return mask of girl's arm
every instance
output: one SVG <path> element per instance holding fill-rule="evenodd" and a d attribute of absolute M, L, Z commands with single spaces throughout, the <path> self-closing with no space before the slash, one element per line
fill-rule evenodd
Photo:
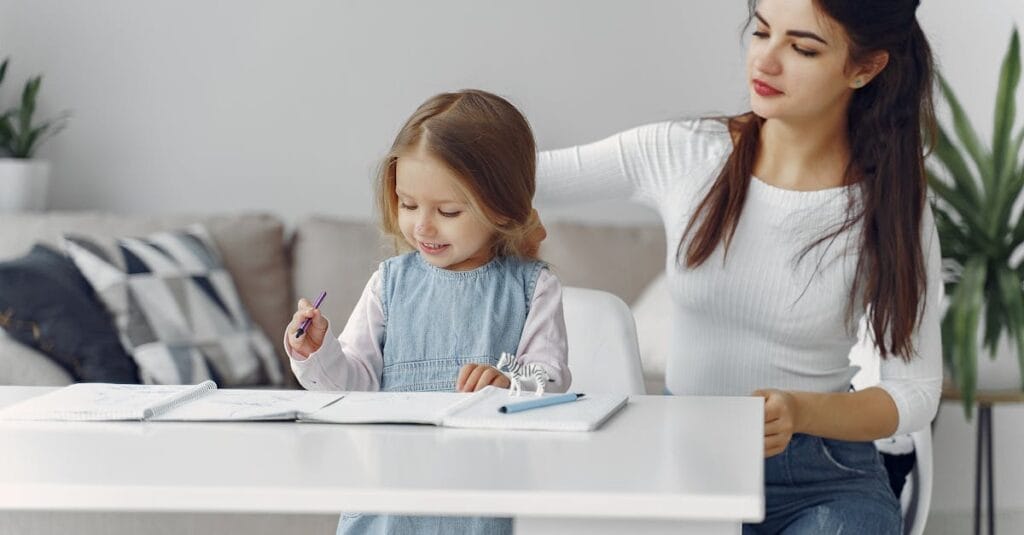
<path fill-rule="evenodd" d="M 724 125 L 714 120 L 687 120 L 661 122 L 638 127 L 590 144 L 541 152 L 538 156 L 537 183 L 537 200 L 562 203 L 622 199 L 628 199 L 656 207 L 678 178 L 683 178 L 708 171 L 702 167 L 719 163 L 724 151 L 731 150 L 731 140 Z"/>
<path fill-rule="evenodd" d="M 944 293 L 941 269 L 941 256 L 938 237 L 931 209 L 926 209 L 922 223 L 922 246 L 925 252 L 927 283 L 925 307 L 912 339 L 917 353 L 909 363 L 896 356 L 883 360 L 880 366 L 881 381 L 877 386 L 851 393 L 823 393 L 791 392 L 796 401 L 794 431 L 830 438 L 846 440 L 872 440 L 898 434 L 906 434 L 925 428 L 935 416 L 940 401 L 942 378 L 942 356 L 940 322 L 941 305 Z"/>
<path fill-rule="evenodd" d="M 293 353 L 286 342 L 285 346 L 290 358 L 292 370 L 301 385 L 309 390 L 375 391 L 379 388 L 383 365 L 382 342 L 384 331 L 383 310 L 380 299 L 380 281 L 379 272 L 375 272 L 371 277 L 340 336 L 335 337 L 329 322 L 324 342 L 319 349 L 303 359 Z"/>
<path fill-rule="evenodd" d="M 534 363 L 542 366 L 554 382 L 549 382 L 545 391 L 554 392 L 566 392 L 571 384 L 571 374 L 568 367 L 566 331 L 562 301 L 562 287 L 557 277 L 545 268 L 539 273 L 534 293 L 517 352 L 518 360 L 523 363 Z"/>

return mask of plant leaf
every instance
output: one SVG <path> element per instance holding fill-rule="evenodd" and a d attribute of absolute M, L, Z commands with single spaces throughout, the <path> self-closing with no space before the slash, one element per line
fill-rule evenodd
<path fill-rule="evenodd" d="M 932 154 L 946 169 L 953 180 L 956 187 L 965 193 L 973 206 L 979 207 L 981 196 L 976 179 L 964 160 L 959 150 L 952 143 L 945 129 L 939 126 L 937 130 L 936 140 Z"/>
<path fill-rule="evenodd" d="M 992 148 L 993 161 L 994 167 L 993 172 L 1001 178 L 1005 175 L 1004 169 L 1006 154 L 1010 149 L 1009 145 L 1015 114 L 1016 89 L 1021 76 L 1020 44 L 1018 32 L 1015 27 L 1012 33 L 1009 47 L 1004 57 L 1000 71 L 996 100 Z M 1009 171 L 1012 172 L 1014 165 Z"/>
<path fill-rule="evenodd" d="M 47 123 L 46 123 L 28 132 L 24 138 L 22 146 L 20 148 L 21 152 L 17 157 L 27 159 L 32 157 L 34 147 L 40 139 L 40 138 L 51 126 Z"/>
<path fill-rule="evenodd" d="M 985 224 L 979 217 L 980 209 L 972 207 L 963 194 L 947 185 L 931 173 L 926 171 L 930 186 L 937 197 L 950 205 L 960 217 L 963 222 L 968 228 L 971 236 L 982 241 L 978 244 L 994 254 L 998 251 L 999 245 L 993 241 L 991 236 L 987 232 Z"/>
<path fill-rule="evenodd" d="M 939 73 L 938 77 L 941 90 L 950 108 L 956 133 L 960 142 L 967 153 L 973 160 L 978 169 L 984 188 L 988 194 L 996 191 L 991 160 L 990 156 L 981 143 L 964 110 L 943 76 Z"/>
<path fill-rule="evenodd" d="M 1012 155 L 1007 156 L 1005 164 L 1011 170 L 1006 178 L 1001 212 L 998 215 L 1000 221 L 1006 223 L 1006 234 L 1013 236 L 1014 230 L 1014 224 L 1011 218 L 1013 207 L 1024 189 L 1024 160 L 1018 165 L 1017 161 L 1021 153 L 1021 149 L 1024 144 L 1024 126 L 1010 144 Z M 1011 237 L 1010 249 L 1011 253 L 1020 242 L 1021 238 L 1014 239 Z"/>
<path fill-rule="evenodd" d="M 985 291 L 984 339 L 983 337 L 984 348 L 987 352 L 990 360 L 995 360 L 999 339 L 1002 332 L 1004 317 L 1001 295 L 998 289 L 998 282 L 994 280 L 990 280 L 990 284 L 992 291 Z"/>
<path fill-rule="evenodd" d="M 975 256 L 970 259 L 965 267 L 961 278 L 954 292 L 946 315 L 952 315 L 947 327 L 951 330 L 943 337 L 949 344 L 950 360 L 953 364 L 954 375 L 964 404 L 966 416 L 970 419 L 976 388 L 977 359 L 978 347 L 978 328 L 984 300 L 984 290 L 987 267 L 987 259 L 983 256 Z"/>
<path fill-rule="evenodd" d="M 1024 370 L 1024 290 L 1022 290 L 1021 282 L 1014 271 L 1007 267 L 999 270 L 997 276 L 999 289 L 1006 314 L 1005 319 L 1009 333 L 1016 345 L 1018 362 L 1021 370 Z M 1022 389 L 1024 389 L 1024 377 L 1022 377 Z"/>
<path fill-rule="evenodd" d="M 936 226 L 940 239 L 943 257 L 955 260 L 962 266 L 973 251 L 971 240 L 960 226 L 952 220 L 951 216 L 947 214 L 944 208 L 933 204 L 932 210 L 935 217 Z"/>

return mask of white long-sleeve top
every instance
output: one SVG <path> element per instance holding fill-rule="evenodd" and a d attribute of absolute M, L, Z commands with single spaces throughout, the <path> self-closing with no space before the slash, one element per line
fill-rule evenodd
<path fill-rule="evenodd" d="M 383 345 L 385 322 L 381 298 L 381 282 L 378 270 L 369 279 L 354 310 L 340 335 L 336 337 L 328 319 L 328 329 L 321 347 L 304 359 L 295 355 L 285 339 L 284 346 L 289 355 L 292 370 L 301 385 L 309 390 L 378 391 L 383 368 Z M 562 302 L 562 287 L 557 277 L 546 268 L 540 270 L 516 354 L 519 362 L 539 364 L 554 381 L 545 387 L 548 392 L 566 392 L 571 382 L 571 376 L 567 363 L 567 344 Z"/>
<path fill-rule="evenodd" d="M 859 195 L 857 188 L 843 187 L 807 192 L 776 188 L 754 177 L 726 259 L 722 246 L 696 269 L 681 268 L 675 256 L 687 223 L 723 166 L 733 146 L 726 124 L 716 120 L 689 120 L 656 123 L 629 130 L 591 144 L 540 153 L 538 164 L 538 199 L 555 202 L 630 199 L 655 208 L 664 222 L 667 244 L 666 269 L 673 300 L 673 336 L 666 368 L 666 388 L 674 394 L 707 395 L 748 395 L 761 388 L 824 392 L 846 392 L 857 369 L 847 359 L 857 340 L 856 321 L 864 315 L 863 303 L 855 304 L 853 325 L 847 322 L 847 306 L 858 256 L 855 232 L 844 233 L 830 247 L 820 246 L 798 262 L 800 252 L 845 219 L 849 195 Z M 912 340 L 918 355 L 908 363 L 896 356 L 881 361 L 879 385 L 893 398 L 899 414 L 898 435 L 926 427 L 937 411 L 942 379 L 940 308 L 943 292 L 939 243 L 932 215 L 928 209 L 922 221 L 922 242 L 927 278 L 926 304 Z"/>

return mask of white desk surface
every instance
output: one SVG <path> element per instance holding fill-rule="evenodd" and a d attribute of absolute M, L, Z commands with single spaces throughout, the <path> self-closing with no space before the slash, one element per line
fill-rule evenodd
<path fill-rule="evenodd" d="M 322 513 L 348 511 L 520 516 L 525 517 L 753 522 L 764 516 L 761 398 L 633 396 L 627 406 L 595 433 L 460 430 L 428 426 L 315 424 L 287 422 L 222 423 L 130 422 L 0 422 L 0 510 L 255 512 Z M 0 387 L 0 407 L 50 390 L 42 387 Z"/>

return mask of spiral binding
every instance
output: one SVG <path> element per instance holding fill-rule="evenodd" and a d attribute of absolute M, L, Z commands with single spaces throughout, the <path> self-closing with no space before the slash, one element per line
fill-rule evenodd
<path fill-rule="evenodd" d="M 497 369 L 510 380 L 510 395 L 521 396 L 522 384 L 523 379 L 535 381 L 535 395 L 539 396 L 544 394 L 546 386 L 549 380 L 548 374 L 540 365 L 533 363 L 519 363 L 515 355 L 503 352 L 500 357 L 498 362 Z"/>

